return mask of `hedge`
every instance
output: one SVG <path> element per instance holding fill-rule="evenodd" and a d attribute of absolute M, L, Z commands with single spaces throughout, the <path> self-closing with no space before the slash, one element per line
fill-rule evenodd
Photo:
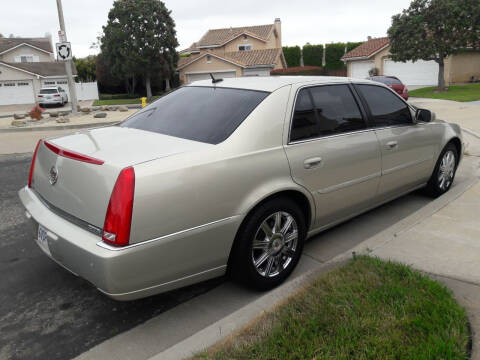
<path fill-rule="evenodd" d="M 299 46 L 292 46 L 294 47 L 284 46 L 283 49 L 284 56 L 288 67 L 292 67 L 299 66 L 300 64 L 301 54 L 301 50 Z"/>
<path fill-rule="evenodd" d="M 284 69 L 282 69 L 272 70 L 270 74 L 273 75 L 287 76 L 314 75 L 325 75 L 325 72 L 323 68 L 318 66 L 298 66 L 296 67 L 292 67 Z"/>
<path fill-rule="evenodd" d="M 323 45 L 319 44 L 321 45 L 307 45 L 303 46 L 303 55 L 304 65 L 307 66 L 322 66 L 323 50 Z"/>
<path fill-rule="evenodd" d="M 325 64 L 326 69 L 340 69 L 344 67 L 344 63 L 340 60 L 343 55 L 344 55 L 345 51 L 346 44 L 344 43 L 329 43 L 331 44 L 326 44 L 326 66 Z"/>

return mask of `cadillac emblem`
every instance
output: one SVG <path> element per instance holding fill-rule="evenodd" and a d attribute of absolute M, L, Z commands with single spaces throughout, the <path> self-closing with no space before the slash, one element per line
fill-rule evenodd
<path fill-rule="evenodd" d="M 53 185 L 57 182 L 58 178 L 58 171 L 56 167 L 54 166 L 52 166 L 49 172 L 49 181 L 51 185 Z"/>

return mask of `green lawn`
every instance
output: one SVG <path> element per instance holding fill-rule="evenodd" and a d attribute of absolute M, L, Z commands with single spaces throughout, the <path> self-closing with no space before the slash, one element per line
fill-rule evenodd
<path fill-rule="evenodd" d="M 449 86 L 447 91 L 443 92 L 436 92 L 436 87 L 427 87 L 409 91 L 409 96 L 414 97 L 429 98 L 451 100 L 463 102 L 480 100 L 480 82 L 475 84 L 461 85 L 457 85 Z"/>
<path fill-rule="evenodd" d="M 112 105 L 136 104 L 141 104 L 141 98 L 128 98 L 124 99 L 115 99 L 99 100 L 95 100 L 93 104 L 93 106 Z M 153 95 L 152 100 L 153 101 L 159 98 L 161 96 L 154 96 Z"/>
<path fill-rule="evenodd" d="M 443 286 L 406 266 L 362 256 L 342 267 L 319 277 L 306 289 L 291 298 L 272 312 L 262 316 L 259 320 L 236 335 L 196 356 L 195 359 L 362 359 L 467 359 L 469 334 L 465 312 L 454 300 L 450 291 Z"/>

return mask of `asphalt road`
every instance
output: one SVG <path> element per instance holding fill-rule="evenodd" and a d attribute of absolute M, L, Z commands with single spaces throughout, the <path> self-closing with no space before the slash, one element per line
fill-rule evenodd
<path fill-rule="evenodd" d="M 30 160 L 30 156 L 20 155 L 16 156 L 0 156 L 0 359 L 50 359 L 69 359 L 87 350 L 93 346 L 109 338 L 125 331 L 183 302 L 207 291 L 221 283 L 222 279 L 214 280 L 169 293 L 131 302 L 116 302 L 104 296 L 86 281 L 73 275 L 59 266 L 43 254 L 34 242 L 17 194 L 18 189 L 27 183 Z"/>
<path fill-rule="evenodd" d="M 31 156 L 19 155 L 0 156 L 0 359 L 70 359 L 111 338 L 119 339 L 115 336 L 133 328 L 141 334 L 143 330 L 139 325 L 169 309 L 194 298 L 209 310 L 204 316 L 209 318 L 196 322 L 190 319 L 188 325 L 176 324 L 180 329 L 164 329 L 165 323 L 161 324 L 162 331 L 175 332 L 170 337 L 158 338 L 159 334 L 149 334 L 152 344 L 146 346 L 145 353 L 154 354 L 172 345 L 168 341 L 182 338 L 202 328 L 217 316 L 225 316 L 224 312 L 231 312 L 260 296 L 222 279 L 218 279 L 168 293 L 133 302 L 116 302 L 104 296 L 89 284 L 60 267 L 42 253 L 35 243 L 26 222 L 23 209 L 17 195 L 17 190 L 26 184 Z M 297 270 L 301 272 L 311 261 L 324 262 L 350 249 L 427 205 L 432 200 L 419 192 L 414 192 L 329 230 L 309 240 L 305 247 L 304 257 Z M 479 165 L 466 159 L 457 174 L 455 186 L 469 179 L 473 170 Z M 130 346 L 121 339 L 122 353 L 116 358 L 127 357 Z M 219 293 L 222 300 L 216 305 L 210 301 L 206 304 L 202 303 L 201 298 L 215 297 L 217 302 Z"/>

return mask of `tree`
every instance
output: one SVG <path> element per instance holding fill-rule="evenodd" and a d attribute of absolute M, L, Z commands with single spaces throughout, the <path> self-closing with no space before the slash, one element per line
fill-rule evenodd
<path fill-rule="evenodd" d="M 401 61 L 434 60 L 439 64 L 438 87 L 440 91 L 445 90 L 445 80 L 444 76 L 445 58 L 467 47 L 480 48 L 480 0 L 413 0 L 408 9 L 392 17 L 392 24 L 388 31 L 391 46 L 390 50 L 393 61 Z"/>
<path fill-rule="evenodd" d="M 171 13 L 160 0 L 116 0 L 109 13 L 107 25 L 103 27 L 103 35 L 101 39 L 101 49 L 105 61 L 110 65 L 112 74 L 121 75 L 126 81 L 127 88 L 134 90 L 137 79 L 141 76 L 145 82 L 147 97 L 152 98 L 151 83 L 153 78 L 160 77 L 166 79 L 172 78 L 178 59 L 178 55 L 175 49 L 178 45 L 176 37 L 175 24 L 170 15 Z"/>
<path fill-rule="evenodd" d="M 317 66 L 321 67 L 322 65 L 323 53 L 323 45 L 315 45 L 307 44 L 303 46 L 302 52 L 305 66 Z"/>
<path fill-rule="evenodd" d="M 96 80 L 96 71 L 97 55 L 91 55 L 84 58 L 77 58 L 73 57 L 73 61 L 76 67 L 77 71 L 77 79 L 82 82 L 90 82 Z"/>

